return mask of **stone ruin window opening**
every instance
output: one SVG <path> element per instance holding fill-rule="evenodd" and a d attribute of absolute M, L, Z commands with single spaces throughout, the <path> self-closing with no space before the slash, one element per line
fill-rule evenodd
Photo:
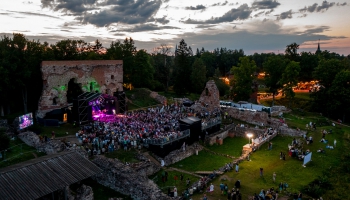
<path fill-rule="evenodd" d="M 54 97 L 53 100 L 53 104 L 51 105 L 57 105 L 57 103 L 58 97 Z"/>
<path fill-rule="evenodd" d="M 111 75 L 111 79 L 113 80 L 114 79 L 114 75 Z"/>
<path fill-rule="evenodd" d="M 66 94 L 67 98 L 67 103 L 73 103 L 73 99 L 77 98 L 79 95 L 83 93 L 83 91 L 81 87 L 81 84 L 77 83 L 75 78 L 71 78 L 69 82 L 68 83 L 67 96 Z"/>

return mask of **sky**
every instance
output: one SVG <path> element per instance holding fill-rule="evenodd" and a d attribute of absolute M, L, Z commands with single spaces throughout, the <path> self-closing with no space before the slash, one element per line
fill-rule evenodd
<path fill-rule="evenodd" d="M 198 0 L 0 0 L 0 36 L 10 36 L 14 33 L 21 33 L 30 39 L 46 41 L 52 44 L 64 39 L 81 39 L 91 44 L 97 39 L 102 42 L 103 46 L 108 48 L 112 41 L 123 40 L 127 37 L 134 38 L 136 49 L 144 49 L 151 53 L 162 44 L 169 45 L 173 51 L 182 38 L 195 52 L 196 48 L 212 51 L 216 48 L 243 49 L 246 55 L 257 53 L 283 53 L 287 45 L 295 42 L 300 45 L 300 50 L 315 53 L 319 41 L 322 50 L 326 50 L 346 55 L 350 55 L 350 0 L 329 1 L 317 0 Z"/>

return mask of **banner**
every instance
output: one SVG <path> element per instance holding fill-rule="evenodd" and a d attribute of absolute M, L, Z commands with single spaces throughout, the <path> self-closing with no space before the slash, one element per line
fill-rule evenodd
<path fill-rule="evenodd" d="M 311 161 L 312 152 L 311 152 L 304 157 L 303 166 L 304 166 L 309 162 Z"/>

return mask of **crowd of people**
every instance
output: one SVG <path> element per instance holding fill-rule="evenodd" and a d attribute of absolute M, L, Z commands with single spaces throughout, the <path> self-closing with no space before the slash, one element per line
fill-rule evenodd
<path fill-rule="evenodd" d="M 211 112 L 204 110 L 197 112 L 192 108 L 183 106 L 178 106 L 175 104 L 165 106 L 130 112 L 129 112 L 124 115 L 115 115 L 114 118 L 107 121 L 95 121 L 82 127 L 80 131 L 76 133 L 76 137 L 86 146 L 88 151 L 91 151 L 91 154 L 98 154 L 107 152 L 111 152 L 118 149 L 122 149 L 127 150 L 131 148 L 140 148 L 144 144 L 162 144 L 182 137 L 190 133 L 187 131 L 180 131 L 179 119 L 185 118 L 189 116 L 196 116 L 206 123 L 216 120 L 220 115 L 220 110 L 216 110 Z M 93 147 L 88 148 L 89 144 Z"/>

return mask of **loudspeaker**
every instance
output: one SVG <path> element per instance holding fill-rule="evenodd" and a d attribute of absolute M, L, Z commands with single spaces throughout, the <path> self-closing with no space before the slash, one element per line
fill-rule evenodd
<path fill-rule="evenodd" d="M 117 112 L 119 113 L 123 113 L 128 110 L 127 109 L 125 98 L 125 92 L 123 91 L 118 92 L 120 91 L 116 92 L 114 92 L 113 95 L 115 97 L 117 97 Z"/>

